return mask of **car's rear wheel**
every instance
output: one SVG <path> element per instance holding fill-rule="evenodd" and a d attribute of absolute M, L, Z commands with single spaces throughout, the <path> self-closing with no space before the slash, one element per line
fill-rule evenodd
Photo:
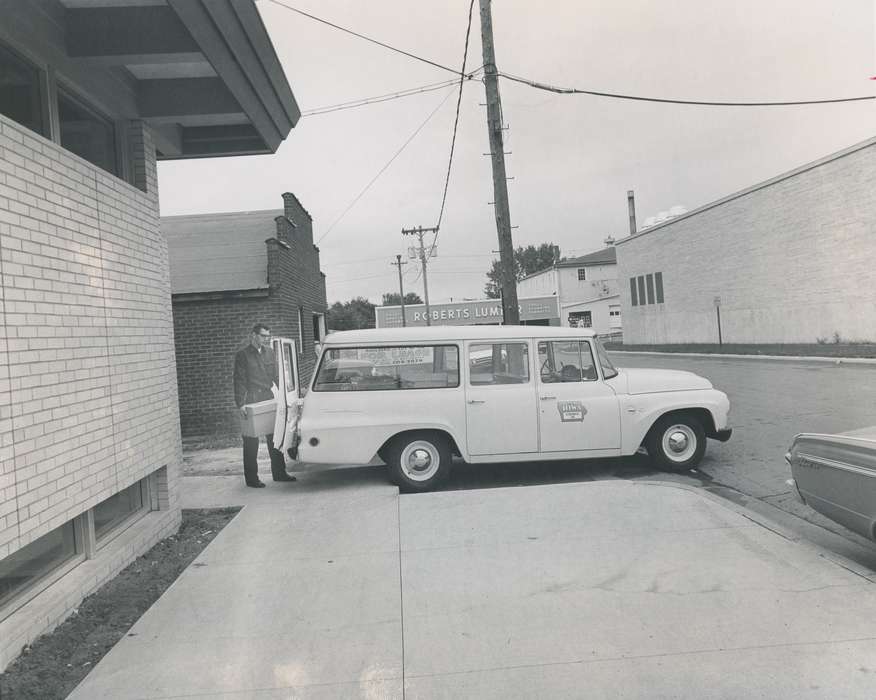
<path fill-rule="evenodd" d="M 385 459 L 392 480 L 403 492 L 419 492 L 431 490 L 447 477 L 450 471 L 452 458 L 449 443 L 440 433 L 428 431 L 418 431 L 405 434 L 395 439 L 384 451 Z"/>
<path fill-rule="evenodd" d="M 672 471 L 680 471 L 697 467 L 705 452 L 706 444 L 705 431 L 697 418 L 686 413 L 661 417 L 649 434 L 646 446 L 652 460 L 656 466 Z"/>

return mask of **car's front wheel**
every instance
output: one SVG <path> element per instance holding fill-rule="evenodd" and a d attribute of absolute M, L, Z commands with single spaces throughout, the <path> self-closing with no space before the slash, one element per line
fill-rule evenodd
<path fill-rule="evenodd" d="M 656 423 L 649 435 L 646 446 L 653 462 L 659 467 L 673 471 L 680 471 L 696 467 L 704 456 L 706 445 L 706 436 L 701 423 L 696 417 L 686 414 L 665 416 Z"/>
<path fill-rule="evenodd" d="M 419 431 L 402 435 L 395 439 L 385 451 L 385 459 L 392 481 L 404 492 L 419 492 L 431 490 L 447 477 L 450 471 L 452 457 L 448 441 L 438 433 L 427 431 Z"/>

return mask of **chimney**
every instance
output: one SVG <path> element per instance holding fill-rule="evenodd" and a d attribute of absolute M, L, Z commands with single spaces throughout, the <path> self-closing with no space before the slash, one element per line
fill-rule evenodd
<path fill-rule="evenodd" d="M 630 235 L 634 235 L 637 231 L 636 220 L 635 207 L 634 190 L 628 190 L 627 194 L 629 217 Z"/>
<path fill-rule="evenodd" d="M 615 238 L 610 235 L 604 239 L 604 244 L 608 247 L 613 247 L 615 243 Z"/>
<path fill-rule="evenodd" d="M 310 245 L 313 245 L 312 222 L 310 215 L 303 207 L 295 195 L 289 192 L 282 193 L 284 205 L 284 215 L 296 230 L 294 235 L 299 242 Z M 290 236 L 293 234 L 290 229 Z"/>

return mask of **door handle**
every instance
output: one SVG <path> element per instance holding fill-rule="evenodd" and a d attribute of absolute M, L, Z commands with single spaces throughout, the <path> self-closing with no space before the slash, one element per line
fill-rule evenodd
<path fill-rule="evenodd" d="M 486 401 L 482 400 L 471 399 L 466 402 L 469 404 L 484 404 L 485 402 Z"/>
<path fill-rule="evenodd" d="M 557 396 L 547 395 L 545 396 L 541 396 L 540 399 L 542 401 L 556 400 Z"/>

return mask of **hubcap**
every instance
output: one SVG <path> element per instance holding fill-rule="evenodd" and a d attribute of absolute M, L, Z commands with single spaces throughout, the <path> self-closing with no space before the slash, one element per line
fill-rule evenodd
<path fill-rule="evenodd" d="M 418 440 L 407 445 L 402 452 L 400 462 L 402 468 L 406 476 L 413 481 L 425 482 L 435 475 L 440 465 L 440 455 L 434 444 L 424 440 Z"/>
<path fill-rule="evenodd" d="M 411 468 L 417 471 L 422 471 L 428 467 L 432 461 L 429 453 L 422 449 L 417 449 L 410 455 L 409 462 Z"/>
<path fill-rule="evenodd" d="M 697 437 L 692 428 L 685 424 L 677 424 L 671 426 L 663 432 L 662 443 L 663 453 L 670 461 L 678 463 L 683 463 L 692 457 L 696 451 L 697 445 Z"/>
<path fill-rule="evenodd" d="M 683 433 L 679 431 L 672 433 L 669 437 L 669 446 L 672 451 L 676 453 L 681 453 L 687 448 L 688 442 L 687 436 Z"/>

